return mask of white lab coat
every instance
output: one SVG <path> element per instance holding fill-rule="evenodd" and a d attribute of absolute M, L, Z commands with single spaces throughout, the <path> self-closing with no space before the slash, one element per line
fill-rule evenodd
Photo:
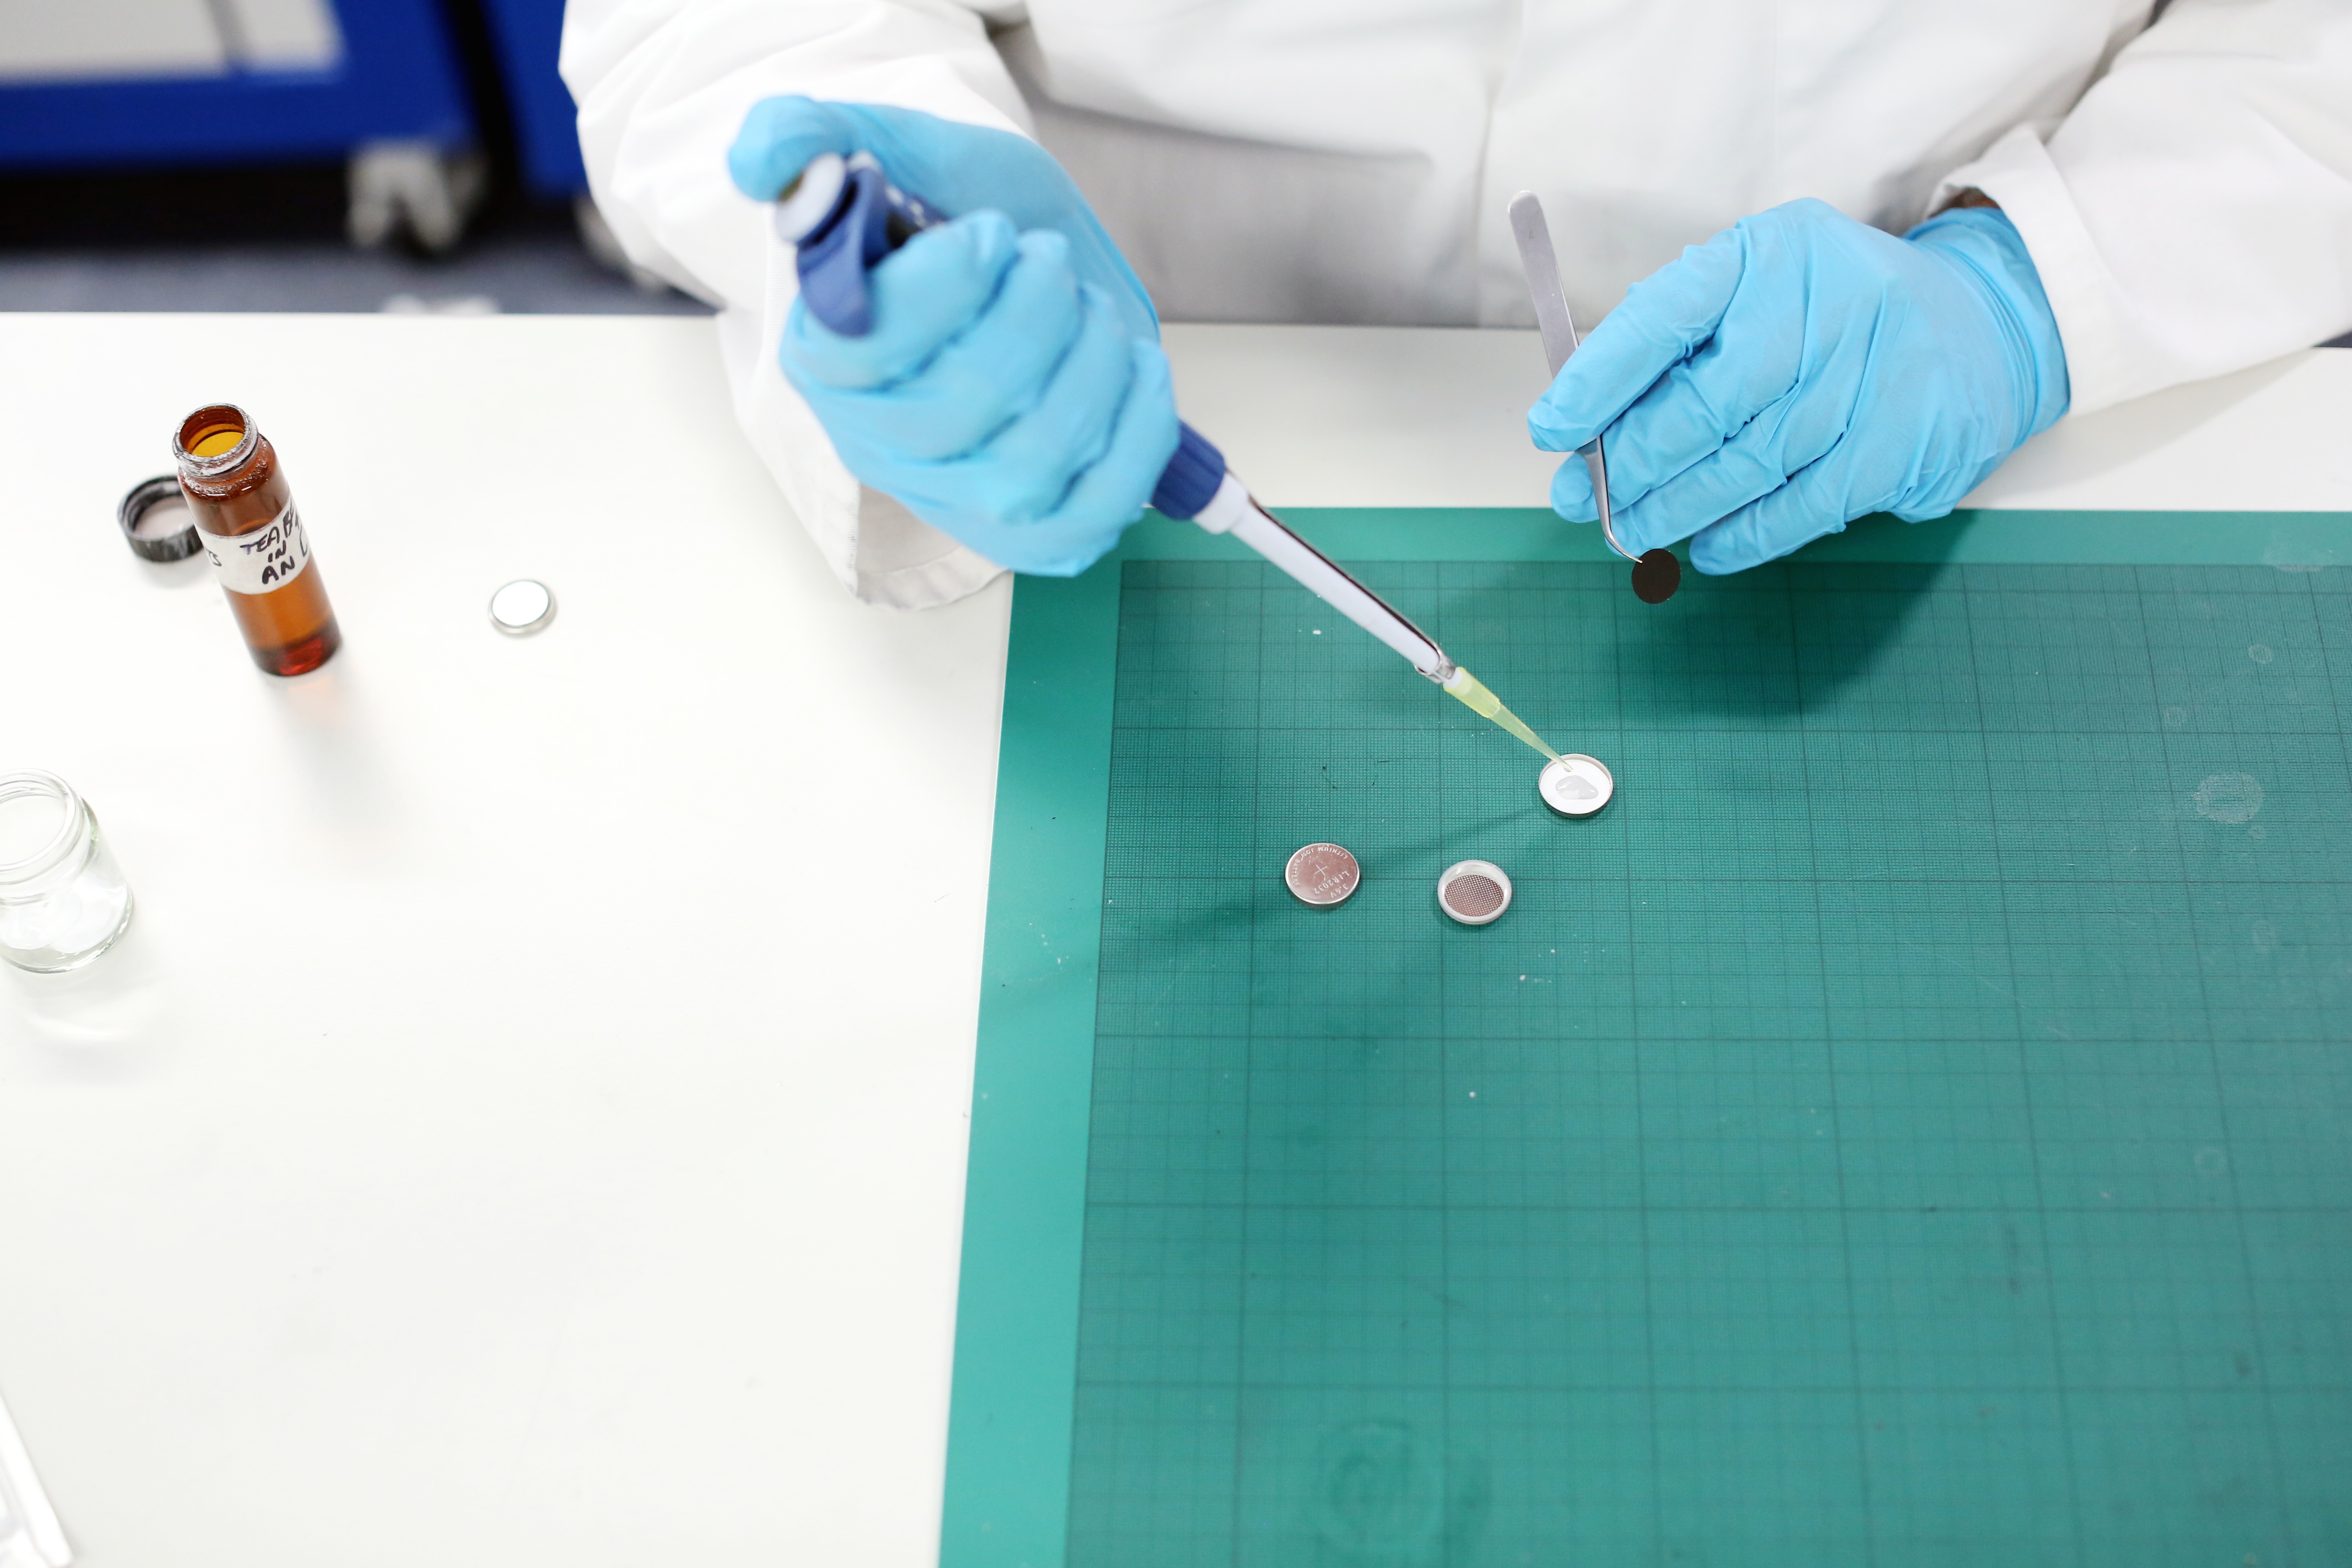
<path fill-rule="evenodd" d="M 917 606 L 970 593 L 997 570 L 853 480 L 773 362 L 794 284 L 790 254 L 729 181 L 723 156 L 750 105 L 774 93 L 890 104 L 1034 135 L 1069 168 L 1170 320 L 1523 325 L 1532 321 L 1504 213 L 1516 189 L 1538 192 L 1551 217 L 1571 302 L 1589 323 L 1642 277 L 1747 214 L 1805 195 L 1898 233 L 1960 188 L 1980 187 L 2006 209 L 2032 253 L 2065 341 L 2075 413 L 2250 364 L 2352 328 L 2352 0 L 2175 0 L 2151 26 L 2151 0 L 571 0 L 562 50 L 595 197 L 633 258 L 721 308 L 720 333 L 742 426 L 838 575 L 864 597 Z"/>

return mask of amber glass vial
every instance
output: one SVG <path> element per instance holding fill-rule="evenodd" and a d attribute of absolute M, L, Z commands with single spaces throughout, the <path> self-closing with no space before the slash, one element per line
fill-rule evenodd
<path fill-rule="evenodd" d="M 173 444 L 178 477 L 199 534 L 255 662 L 268 674 L 296 676 L 322 666 L 341 647 L 340 631 L 275 449 L 239 406 L 223 405 L 202 407 L 184 419 Z"/>

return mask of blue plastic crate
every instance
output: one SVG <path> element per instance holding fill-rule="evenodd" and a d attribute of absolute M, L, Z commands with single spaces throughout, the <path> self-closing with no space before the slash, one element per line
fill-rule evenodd
<path fill-rule="evenodd" d="M 480 0 L 491 30 L 510 110 L 524 182 L 536 195 L 566 199 L 585 193 L 587 182 L 577 134 L 576 107 L 557 69 L 564 0 Z"/>
<path fill-rule="evenodd" d="M 219 74 L 103 80 L 73 79 L 0 85 L 0 167 L 22 171 L 109 166 L 247 163 L 341 157 L 369 141 L 409 139 L 454 147 L 474 140 L 475 126 L 448 31 L 434 0 L 331 0 L 343 43 L 338 61 L 326 68 L 296 70 L 230 68 Z"/>

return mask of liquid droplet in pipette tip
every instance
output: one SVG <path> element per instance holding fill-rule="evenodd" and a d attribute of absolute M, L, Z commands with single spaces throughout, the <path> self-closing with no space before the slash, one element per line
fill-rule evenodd
<path fill-rule="evenodd" d="M 1557 760 L 1559 754 L 1543 741 L 1465 668 L 1456 666 L 1454 679 L 1444 683 L 1444 689 L 1474 711 L 1493 721 L 1549 760 Z"/>

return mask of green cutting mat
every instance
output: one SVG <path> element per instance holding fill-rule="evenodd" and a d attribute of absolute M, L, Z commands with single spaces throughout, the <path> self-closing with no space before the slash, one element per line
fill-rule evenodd
<path fill-rule="evenodd" d="M 2352 519 L 2007 515 L 1862 529 L 1806 558 L 1641 605 L 1581 537 L 1538 514 L 1330 514 L 1298 520 L 1556 742 L 1609 763 L 1620 794 L 1600 817 L 1565 822 L 1538 803 L 1536 757 L 1446 700 L 1287 580 L 1194 532 L 1155 522 L 1087 579 L 1018 589 L 1003 763 L 942 1558 L 950 1566 L 1211 1564 L 2352 1564 Z M 1437 871 L 1472 855 L 1504 866 L 1517 897 L 1496 925 L 1460 928 L 1434 906 Z M 1336 910 L 1297 905 L 1279 878 L 1291 849 L 1328 837 L 1358 854 L 1365 885 Z"/>

